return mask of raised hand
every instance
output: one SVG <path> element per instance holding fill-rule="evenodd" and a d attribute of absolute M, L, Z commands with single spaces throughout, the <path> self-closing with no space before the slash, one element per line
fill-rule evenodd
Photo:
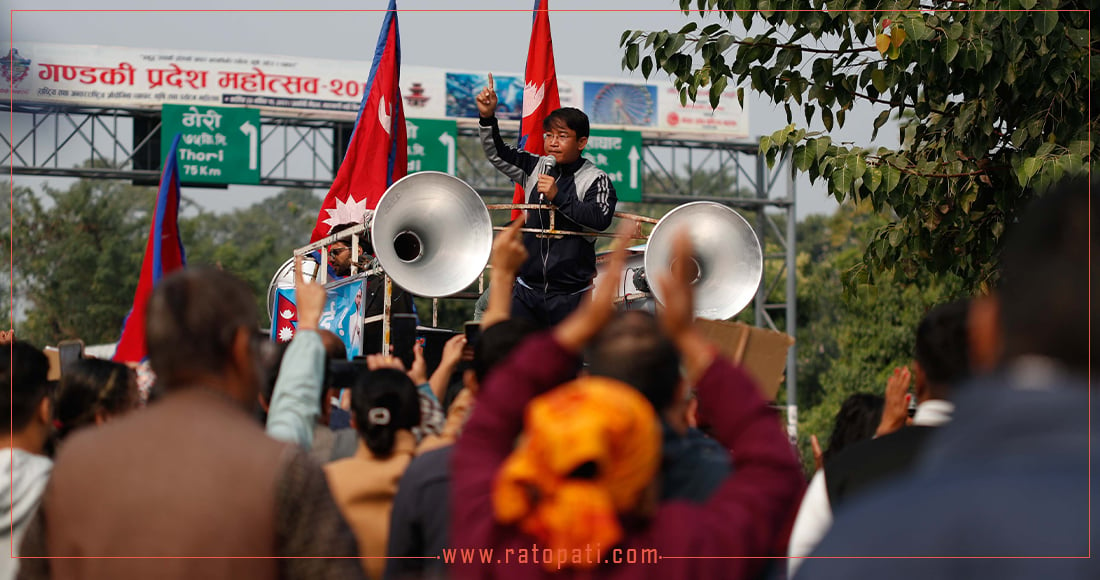
<path fill-rule="evenodd" d="M 626 256 L 626 250 L 631 239 L 631 234 L 635 228 L 635 220 L 623 220 L 617 228 L 607 267 L 597 281 L 592 291 L 590 300 L 582 302 L 581 308 L 588 311 L 593 326 L 599 325 L 594 330 L 593 335 L 601 329 L 614 315 L 617 290 L 625 268 Z"/>
<path fill-rule="evenodd" d="M 447 387 L 453 373 L 462 358 L 466 344 L 466 336 L 458 333 L 445 343 L 439 364 L 429 380 L 430 386 L 437 399 L 442 401 L 445 396 Z"/>
<path fill-rule="evenodd" d="M 400 358 L 393 355 L 371 354 L 366 357 L 367 369 L 371 371 L 387 368 L 399 370 L 405 372 L 404 366 Z"/>
<path fill-rule="evenodd" d="M 814 461 L 816 470 L 820 470 L 824 468 L 824 454 L 818 439 L 815 435 L 811 435 L 811 444 Z"/>
<path fill-rule="evenodd" d="M 663 304 L 658 317 L 663 329 L 672 340 L 677 341 L 692 327 L 694 318 L 694 300 L 691 275 L 689 265 L 692 260 L 693 249 L 691 240 L 686 230 L 678 231 L 672 242 L 671 261 L 671 273 L 656 280 L 663 292 Z"/>
<path fill-rule="evenodd" d="M 685 228 L 676 233 L 672 244 L 671 261 L 671 272 L 656 280 L 662 289 L 664 302 L 658 313 L 658 320 L 665 333 L 678 346 L 689 383 L 695 383 L 712 363 L 716 354 L 714 346 L 706 340 L 694 325 L 694 291 L 692 284 L 693 245 Z"/>
<path fill-rule="evenodd" d="M 295 289 L 296 305 L 298 313 L 298 330 L 316 330 L 327 298 L 327 294 L 323 286 L 315 282 L 306 282 L 303 276 L 303 256 L 295 255 Z"/>
<path fill-rule="evenodd" d="M 513 223 L 499 233 L 493 244 L 490 259 L 490 264 L 495 272 L 504 272 L 515 275 L 521 266 L 528 258 L 528 252 L 523 244 L 520 230 L 523 226 L 525 221 L 525 214 L 521 214 Z"/>
<path fill-rule="evenodd" d="M 414 384 L 421 385 L 428 382 L 427 369 L 427 365 L 423 355 L 423 347 L 419 344 L 414 344 L 413 351 L 414 358 L 411 366 L 407 374 Z"/>
<path fill-rule="evenodd" d="M 888 378 L 885 394 L 885 401 L 881 420 L 875 434 L 876 437 L 888 434 L 898 430 L 905 426 L 908 416 L 908 397 L 907 393 L 911 380 L 911 373 L 908 367 L 894 367 L 892 375 Z"/>
<path fill-rule="evenodd" d="M 488 73 L 488 85 L 481 91 L 475 99 L 480 116 L 484 118 L 494 117 L 498 102 L 498 98 L 495 92 L 494 83 L 492 73 Z"/>
<path fill-rule="evenodd" d="M 542 174 L 537 177 L 537 189 L 548 201 L 553 201 L 557 194 L 558 190 L 556 183 L 556 179 L 550 175 L 546 174 Z"/>
<path fill-rule="evenodd" d="M 490 260 L 491 264 L 488 306 L 481 320 L 481 328 L 485 329 L 510 317 L 513 288 L 519 269 L 529 256 L 523 244 L 520 231 L 526 218 L 526 213 L 521 213 L 519 217 L 498 235 L 494 241 Z"/>
<path fill-rule="evenodd" d="M 466 345 L 466 338 L 464 334 L 456 334 L 444 344 L 439 367 L 448 367 L 453 369 L 461 360 L 464 349 Z"/>

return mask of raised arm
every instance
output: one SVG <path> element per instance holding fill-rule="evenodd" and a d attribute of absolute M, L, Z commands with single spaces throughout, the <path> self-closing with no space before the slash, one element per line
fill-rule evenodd
<path fill-rule="evenodd" d="M 625 247 L 628 239 L 625 234 L 618 239 L 607 273 L 609 282 L 599 284 L 590 300 L 582 300 L 581 306 L 547 334 L 541 334 L 524 342 L 500 365 L 492 370 L 486 378 L 473 413 L 456 445 L 452 462 L 452 514 L 452 537 L 455 547 L 485 547 L 490 545 L 494 520 L 491 499 L 492 485 L 499 467 L 512 451 L 515 440 L 522 430 L 524 409 L 532 398 L 574 377 L 580 361 L 580 352 L 610 319 L 614 313 L 615 283 L 625 263 Z"/>
<path fill-rule="evenodd" d="M 526 219 L 526 214 L 522 212 L 517 219 L 498 235 L 493 245 L 490 261 L 489 305 L 481 319 L 481 326 L 483 330 L 510 317 L 513 288 L 520 266 L 526 261 L 528 254 L 522 240 L 520 231 Z"/>
<path fill-rule="evenodd" d="M 326 355 L 320 336 L 317 331 L 320 317 L 326 298 L 324 287 L 314 282 L 306 282 L 302 275 L 302 255 L 295 258 L 296 297 L 298 313 L 298 325 L 294 337 L 283 358 L 275 385 L 266 425 L 266 434 L 278 440 L 297 444 L 307 450 L 312 446 L 314 424 L 320 412 L 320 400 Z"/>
<path fill-rule="evenodd" d="M 908 413 L 908 403 L 909 397 L 907 393 L 911 380 L 911 373 L 907 367 L 895 367 L 892 374 L 888 379 L 885 394 L 885 402 L 880 422 L 874 436 L 880 437 L 896 431 L 905 426 L 909 418 Z"/>
<path fill-rule="evenodd" d="M 479 130 L 480 137 L 487 159 L 500 171 L 517 184 L 524 185 L 526 178 L 534 169 L 540 158 L 525 151 L 519 150 L 508 145 L 501 138 L 495 113 L 498 101 L 491 72 L 488 76 L 488 84 L 479 94 L 475 100 L 478 108 L 480 117 Z"/>
<path fill-rule="evenodd" d="M 715 437 L 736 459 L 736 470 L 702 506 L 682 504 L 661 512 L 653 527 L 660 536 L 660 517 L 673 519 L 692 518 L 694 532 L 713 540 L 705 544 L 719 553 L 693 555 L 732 556 L 771 556 L 797 505 L 803 486 L 800 466 L 775 416 L 747 374 L 716 354 L 692 322 L 693 309 L 690 283 L 684 266 L 690 262 L 691 244 L 685 232 L 673 242 L 673 275 L 659 280 L 666 298 L 660 317 L 663 326 L 679 347 L 690 380 L 696 384 L 699 400 L 699 411 L 713 428 Z M 733 564 L 743 569 L 729 571 L 732 577 L 745 577 L 760 565 L 758 560 L 738 560 Z"/>
<path fill-rule="evenodd" d="M 456 334 L 445 343 L 439 364 L 429 379 L 431 390 L 438 400 L 443 401 L 452 376 L 459 363 L 466 344 L 465 334 Z"/>

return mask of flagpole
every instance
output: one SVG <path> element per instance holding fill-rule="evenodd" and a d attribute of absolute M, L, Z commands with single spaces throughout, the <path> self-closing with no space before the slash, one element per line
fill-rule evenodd
<path fill-rule="evenodd" d="M 363 224 L 368 212 L 375 209 L 387 189 L 406 175 L 408 167 L 406 125 L 400 87 L 401 54 L 396 0 L 390 0 L 374 50 L 372 65 L 364 90 L 352 135 L 328 193 L 323 201 L 310 238 L 311 243 L 325 239 L 335 226 L 350 223 Z M 391 281 L 388 275 L 384 277 L 385 295 L 383 314 L 382 350 L 387 355 L 391 342 Z M 323 247 L 321 251 L 322 277 L 326 274 L 327 255 Z M 357 240 L 352 240 L 352 252 L 357 255 L 359 249 Z"/>
<path fill-rule="evenodd" d="M 186 256 L 180 236 L 178 221 L 181 188 L 177 154 L 181 137 L 178 133 L 174 138 L 162 164 L 163 168 L 153 211 L 141 269 L 131 309 L 124 322 L 112 360 L 119 362 L 139 362 L 146 358 L 145 325 L 145 308 L 151 293 L 162 277 L 186 266 Z"/>
<path fill-rule="evenodd" d="M 382 348 L 382 354 L 387 356 L 390 352 L 391 338 L 391 314 L 392 292 L 392 280 L 387 272 L 384 276 L 384 291 L 383 312 L 382 325 L 383 323 L 382 336 L 383 341 Z"/>
<path fill-rule="evenodd" d="M 522 114 L 518 148 L 539 156 L 546 155 L 542 135 L 542 124 L 547 115 L 560 107 L 560 101 L 556 77 L 556 68 L 554 63 L 552 39 L 550 28 L 548 0 L 535 0 L 532 15 L 532 26 L 525 72 Z M 523 204 L 528 202 L 523 186 L 517 184 L 513 196 L 513 204 Z M 521 210 L 513 209 L 511 217 L 515 219 L 519 217 Z"/>

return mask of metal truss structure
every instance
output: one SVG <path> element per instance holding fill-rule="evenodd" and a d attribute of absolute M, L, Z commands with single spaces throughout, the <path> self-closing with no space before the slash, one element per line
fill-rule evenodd
<path fill-rule="evenodd" d="M 714 201 L 740 210 L 753 225 L 764 249 L 764 276 L 753 304 L 755 325 L 778 330 L 773 315 L 781 313 L 787 335 L 795 336 L 796 313 L 795 240 L 795 182 L 788 159 L 782 159 L 769 169 L 755 142 L 722 142 L 654 136 L 643 133 L 644 203 L 680 204 L 696 201 Z M 88 107 L 58 107 L 16 102 L 8 106 L 13 121 L 0 132 L 0 169 L 9 174 L 130 180 L 155 185 L 159 178 L 160 148 L 160 113 L 156 110 Z M 329 188 L 352 128 L 347 121 L 274 117 L 261 118 L 261 185 L 323 189 Z M 486 164 L 478 142 L 476 122 L 460 121 L 456 164 L 458 176 L 480 192 L 487 202 L 511 202 L 513 187 L 509 181 Z M 787 364 L 788 433 L 793 439 L 797 422 L 795 348 L 789 350 Z M 731 175 L 734 184 L 730 191 L 694 191 L 695 175 L 709 174 Z M 769 301 L 782 288 L 783 302 Z"/>

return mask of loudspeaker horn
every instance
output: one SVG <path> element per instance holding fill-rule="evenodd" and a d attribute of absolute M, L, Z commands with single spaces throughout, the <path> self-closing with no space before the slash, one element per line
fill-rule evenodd
<path fill-rule="evenodd" d="M 761 246 L 749 223 L 733 209 L 714 202 L 693 202 L 678 207 L 667 213 L 656 225 L 650 235 L 644 257 L 645 271 L 655 298 L 660 302 L 664 302 L 660 285 L 655 281 L 670 273 L 672 241 L 676 232 L 682 229 L 688 232 L 694 248 L 693 263 L 694 270 L 695 314 L 701 318 L 723 320 L 733 317 L 752 301 L 761 280 L 763 267 Z"/>
<path fill-rule="evenodd" d="M 489 213 L 480 195 L 464 181 L 445 173 L 426 171 L 406 176 L 389 187 L 377 204 L 370 230 L 370 236 L 379 264 L 396 284 L 415 295 L 433 298 L 447 296 L 465 289 L 477 280 L 488 262 L 493 242 L 493 230 Z"/>
<path fill-rule="evenodd" d="M 276 272 L 269 284 L 267 291 L 267 313 L 271 317 L 275 302 L 277 290 L 282 289 L 295 289 L 294 258 L 292 257 L 285 261 Z M 303 275 L 305 279 L 311 280 L 316 278 L 318 270 L 318 263 L 311 257 L 307 256 L 303 261 Z"/>

